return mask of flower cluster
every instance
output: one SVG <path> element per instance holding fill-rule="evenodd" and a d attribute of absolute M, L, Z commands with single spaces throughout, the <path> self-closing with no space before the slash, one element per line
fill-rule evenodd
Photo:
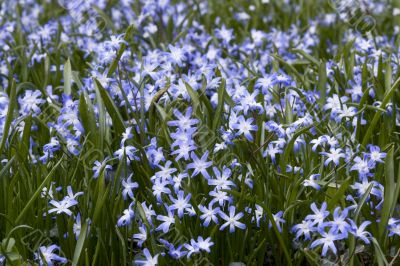
<path fill-rule="evenodd" d="M 385 255 L 380 259 L 385 262 L 400 245 L 400 220 L 398 216 L 398 174 L 400 125 L 398 28 L 387 22 L 392 15 L 398 19 L 399 9 L 393 14 L 379 1 L 364 1 L 346 14 L 373 14 L 379 30 L 366 34 L 348 25 L 348 18 L 334 13 L 320 1 L 255 1 L 239 1 L 235 6 L 228 1 L 171 1 L 167 0 L 65 1 L 6 0 L 0 4 L 0 178 L 4 188 L 0 210 L 9 224 L 0 228 L 0 238 L 7 238 L 17 229 L 38 228 L 47 238 L 37 245 L 28 233 L 26 250 L 20 254 L 43 265 L 78 264 L 93 258 L 94 263 L 150 265 L 179 263 L 227 265 L 232 262 L 283 264 L 312 264 L 323 259 L 335 263 L 354 265 L 354 260 Z"/>

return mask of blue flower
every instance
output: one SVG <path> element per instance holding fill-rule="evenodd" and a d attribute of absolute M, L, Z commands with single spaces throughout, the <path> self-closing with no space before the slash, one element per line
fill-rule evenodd
<path fill-rule="evenodd" d="M 235 206 L 231 205 L 230 207 L 229 205 L 229 216 L 227 215 L 222 211 L 219 212 L 220 217 L 224 220 L 226 221 L 220 228 L 220 230 L 224 230 L 228 225 L 229 227 L 229 232 L 232 233 L 234 232 L 236 227 L 237 227 L 244 230 L 246 227 L 246 225 L 240 222 L 239 223 L 239 219 L 243 217 L 245 215 L 241 212 L 240 212 L 236 214 L 236 210 Z"/>
<path fill-rule="evenodd" d="M 114 156 L 118 157 L 119 160 L 122 160 L 124 157 L 124 155 L 126 159 L 128 164 L 132 161 L 135 160 L 139 160 L 139 157 L 135 154 L 137 151 L 137 149 L 135 147 L 131 146 L 125 146 L 127 147 L 122 147 L 115 152 L 114 151 Z"/>
<path fill-rule="evenodd" d="M 155 70 L 158 68 L 159 64 L 158 62 L 152 62 L 148 60 L 144 60 L 143 67 L 143 71 L 142 73 L 143 77 L 148 76 L 150 76 L 153 80 L 157 80 L 158 78 L 159 73 Z"/>
<path fill-rule="evenodd" d="M 152 166 L 159 166 L 161 161 L 164 162 L 166 160 L 163 152 L 163 148 L 161 147 L 157 148 L 149 148 L 146 152 L 146 154 Z"/>
<path fill-rule="evenodd" d="M 52 137 L 49 143 L 45 144 L 43 147 L 43 151 L 45 152 L 49 152 L 51 155 L 56 151 L 60 149 L 60 144 L 57 138 L 56 137 Z"/>
<path fill-rule="evenodd" d="M 227 45 L 233 38 L 233 29 L 227 29 L 224 24 L 220 29 L 216 29 L 215 31 L 215 35 L 218 39 L 222 40 L 223 43 Z"/>
<path fill-rule="evenodd" d="M 298 173 L 303 174 L 303 170 L 302 168 L 297 166 L 293 167 L 291 165 L 287 165 L 286 168 L 286 172 L 288 173 L 292 173 L 296 174 Z"/>
<path fill-rule="evenodd" d="M 328 97 L 327 99 L 327 103 L 325 104 L 323 109 L 326 110 L 330 110 L 332 111 L 331 116 L 334 117 L 334 115 L 338 113 L 341 109 L 342 102 L 343 103 L 345 103 L 348 99 L 348 97 L 346 96 L 340 97 L 336 94 L 335 94 L 331 96 L 333 97 Z"/>
<path fill-rule="evenodd" d="M 182 67 L 183 63 L 186 59 L 185 53 L 186 53 L 185 49 L 183 48 L 177 47 L 170 44 L 169 43 L 168 47 L 170 51 L 166 53 L 168 60 L 173 63 L 176 64 L 180 67 Z"/>
<path fill-rule="evenodd" d="M 343 235 L 335 233 L 335 229 L 330 229 L 328 233 L 324 231 L 320 230 L 319 232 L 322 237 L 312 242 L 310 246 L 312 249 L 320 245 L 324 245 L 323 246 L 321 255 L 325 257 L 329 249 L 336 255 L 337 253 L 337 249 L 334 243 L 334 241 L 343 239 L 344 237 Z"/>
<path fill-rule="evenodd" d="M 290 86 L 292 82 L 292 81 L 291 77 L 287 75 L 284 73 L 280 73 L 276 75 L 275 80 L 276 84 L 279 84 L 283 86 Z"/>
<path fill-rule="evenodd" d="M 326 223 L 327 226 L 331 226 L 335 231 L 336 233 L 340 233 L 344 235 L 345 236 L 347 236 L 350 226 L 346 221 L 348 214 L 348 208 L 344 208 L 342 212 L 340 207 L 336 207 L 338 208 L 335 208 L 333 216 L 333 221 L 330 221 Z"/>
<path fill-rule="evenodd" d="M 78 239 L 79 236 L 81 231 L 81 225 L 82 227 L 81 220 L 81 216 L 79 212 L 75 218 L 75 221 L 73 225 L 73 231 L 76 239 Z"/>
<path fill-rule="evenodd" d="M 311 140 L 310 143 L 311 144 L 313 144 L 312 148 L 312 152 L 313 151 L 315 152 L 318 147 L 323 145 L 325 143 L 326 139 L 326 137 L 325 136 L 321 136 L 316 139 Z"/>
<path fill-rule="evenodd" d="M 251 209 L 250 207 L 246 207 L 246 212 L 251 213 L 249 214 L 254 213 L 254 217 L 252 217 L 252 222 L 256 221 L 257 228 L 258 227 L 260 227 L 260 222 L 262 218 L 264 220 L 265 217 L 263 208 L 260 205 L 256 204 L 255 204 L 255 210 Z"/>
<path fill-rule="evenodd" d="M 279 124 L 274 121 L 269 121 L 265 123 L 265 127 L 269 132 L 273 132 L 276 133 L 279 138 L 283 138 L 287 135 L 286 134 L 285 130 L 282 125 Z"/>
<path fill-rule="evenodd" d="M 172 180 L 173 184 L 174 190 L 178 190 L 182 188 L 182 181 L 188 177 L 188 174 L 186 173 L 180 173 L 177 175 L 173 176 Z"/>
<path fill-rule="evenodd" d="M 121 44 L 127 44 L 127 42 L 123 39 L 125 34 L 122 34 L 118 35 L 112 35 L 110 36 L 111 40 L 110 41 L 106 41 L 105 44 L 107 48 L 116 50 L 116 51 L 120 49 Z"/>
<path fill-rule="evenodd" d="M 60 249 L 61 248 L 56 245 L 51 245 L 48 247 L 43 246 L 39 247 L 39 251 L 35 254 L 35 258 L 37 261 L 38 259 L 41 266 L 44 265 L 53 266 L 55 261 L 56 262 L 64 264 L 68 262 L 68 260 L 67 259 L 56 254 L 55 251 Z M 45 261 L 42 260 L 44 259 Z"/>
<path fill-rule="evenodd" d="M 361 78 L 357 76 L 358 77 L 355 77 L 354 81 L 351 80 L 349 81 L 350 89 L 346 89 L 346 92 L 350 94 L 353 102 L 359 102 L 364 93 L 362 87 L 362 82 Z"/>
<path fill-rule="evenodd" d="M 337 166 L 338 166 L 340 158 L 345 158 L 345 154 L 343 153 L 341 148 L 335 149 L 336 148 L 331 148 L 329 153 L 327 152 L 320 152 L 320 154 L 328 157 L 325 161 L 324 165 L 326 166 L 331 162 L 332 162 Z"/>
<path fill-rule="evenodd" d="M 156 231 L 163 231 L 163 233 L 167 233 L 169 230 L 171 225 L 174 224 L 175 224 L 175 220 L 173 211 L 169 210 L 171 209 L 167 207 L 167 216 L 161 215 L 157 215 L 157 220 L 164 222 L 160 224 L 156 229 Z"/>
<path fill-rule="evenodd" d="M 135 215 L 134 211 L 131 209 L 133 202 L 128 208 L 123 211 L 123 215 L 118 219 L 117 224 L 120 227 L 125 226 L 131 224 L 131 222 Z"/>
<path fill-rule="evenodd" d="M 72 154 L 76 156 L 79 155 L 80 151 L 81 150 L 77 149 L 81 147 L 81 145 L 77 138 L 75 137 L 68 137 L 67 139 L 66 137 L 66 142 L 67 150 Z"/>
<path fill-rule="evenodd" d="M 176 155 L 175 160 L 179 161 L 180 159 L 184 158 L 185 160 L 189 160 L 190 158 L 190 153 L 195 150 L 196 150 L 196 146 L 191 144 L 191 142 L 179 141 L 177 141 L 177 143 L 178 149 L 174 150 L 171 154 L 172 155 Z"/>
<path fill-rule="evenodd" d="M 182 95 L 183 99 L 188 100 L 190 99 L 190 97 L 186 88 L 186 86 L 183 80 L 184 79 L 179 79 L 177 85 L 176 83 L 172 84 L 170 90 L 172 95 L 176 98 L 177 98 Z"/>
<path fill-rule="evenodd" d="M 200 217 L 201 220 L 204 220 L 203 225 L 204 227 L 208 227 L 211 221 L 211 220 L 216 224 L 218 224 L 218 215 L 220 211 L 220 209 L 219 207 L 213 208 L 213 204 L 209 203 L 208 208 L 200 204 L 198 207 L 201 212 L 203 213 Z"/>
<path fill-rule="evenodd" d="M 133 237 L 136 241 L 137 239 L 137 245 L 140 247 L 142 247 L 143 243 L 147 240 L 147 232 L 146 227 L 145 225 L 141 225 L 140 227 L 139 225 L 139 233 L 133 234 L 132 238 Z"/>
<path fill-rule="evenodd" d="M 147 248 L 146 247 L 143 251 L 144 259 L 138 259 L 134 261 L 136 265 L 154 266 L 158 264 L 158 258 L 159 254 L 156 254 L 154 257 L 152 256 Z"/>
<path fill-rule="evenodd" d="M 127 128 L 126 128 L 124 133 L 122 134 L 121 145 L 122 147 L 125 143 L 127 139 L 128 140 L 132 138 L 133 136 L 132 132 L 131 134 L 132 128 L 133 127 L 129 127 Z"/>
<path fill-rule="evenodd" d="M 94 163 L 94 165 L 92 169 L 94 172 L 93 178 L 97 178 L 103 170 L 104 168 L 104 171 L 108 170 L 112 170 L 112 166 L 106 164 L 107 160 L 107 158 L 100 162 L 97 159 Z"/>
<path fill-rule="evenodd" d="M 274 214 L 273 213 L 273 218 L 275 223 L 277 227 L 279 232 L 282 232 L 282 224 L 286 222 L 282 217 L 283 215 L 283 211 L 279 211 L 278 213 Z M 272 228 L 272 223 L 270 220 L 268 227 L 271 228 Z"/>
<path fill-rule="evenodd" d="M 386 157 L 387 153 L 380 152 L 380 147 L 378 146 L 370 145 L 366 146 L 369 148 L 370 153 L 366 154 L 371 160 L 375 162 L 384 163 L 383 159 Z"/>
<path fill-rule="evenodd" d="M 68 195 L 64 198 L 67 200 L 75 200 L 75 198 L 84 194 L 83 192 L 78 192 L 74 194 L 72 190 L 72 188 L 73 187 L 69 186 L 67 188 L 67 193 Z"/>
<path fill-rule="evenodd" d="M 171 196 L 170 197 L 171 200 L 173 204 L 169 206 L 169 209 L 173 211 L 176 210 L 177 210 L 178 216 L 180 218 L 182 218 L 184 213 L 184 211 L 186 208 L 190 208 L 192 207 L 189 201 L 191 197 L 191 196 L 190 192 L 185 198 L 184 192 L 185 191 L 181 190 L 177 192 L 177 199 L 176 199 Z"/>
<path fill-rule="evenodd" d="M 222 172 L 222 173 L 215 167 L 213 167 L 215 178 L 212 178 L 208 179 L 208 185 L 211 186 L 215 186 L 215 189 L 219 190 L 224 189 L 230 189 L 231 186 L 235 186 L 235 183 L 229 179 L 231 175 L 231 170 L 225 166 L 224 165 Z"/>
<path fill-rule="evenodd" d="M 171 133 L 170 136 L 174 141 L 171 146 L 171 149 L 181 145 L 182 143 L 186 143 L 191 146 L 194 146 L 195 144 L 194 139 L 193 141 L 193 136 L 197 129 L 194 127 L 193 127 L 186 130 L 183 130 L 179 128 L 174 132 Z"/>
<path fill-rule="evenodd" d="M 373 160 L 369 160 L 367 156 L 365 154 L 363 159 L 362 159 L 359 157 L 358 156 L 354 158 L 354 164 L 350 169 L 350 171 L 357 171 L 359 174 L 360 178 L 362 178 L 370 176 L 370 170 L 374 169 L 375 167 L 375 163 Z"/>
<path fill-rule="evenodd" d="M 185 256 L 188 252 L 181 249 L 183 248 L 185 244 L 183 245 L 179 245 L 176 247 L 172 244 L 170 243 L 166 240 L 160 238 L 159 241 L 167 247 L 168 251 L 168 255 L 175 259 L 179 259 Z"/>
<path fill-rule="evenodd" d="M 200 253 L 200 249 L 197 242 L 193 239 L 191 239 L 190 241 L 190 245 L 189 243 L 185 243 L 184 246 L 187 250 L 188 251 L 187 254 L 187 258 L 191 257 L 193 254 Z"/>
<path fill-rule="evenodd" d="M 335 148 L 338 144 L 339 146 L 339 144 L 338 140 L 334 137 L 329 136 L 327 135 L 322 136 L 324 137 L 325 141 L 330 147 L 331 148 Z"/>
<path fill-rule="evenodd" d="M 400 236 L 400 225 L 399 220 L 392 218 L 390 218 L 388 222 L 388 226 L 389 232 L 388 236 L 391 237 L 395 235 Z"/>
<path fill-rule="evenodd" d="M 259 114 L 261 114 L 263 110 L 262 106 L 261 104 L 257 102 L 256 98 L 259 92 L 256 89 L 251 95 L 248 91 L 244 91 L 242 95 L 239 97 L 238 101 L 240 105 L 237 105 L 232 109 L 236 112 L 243 111 L 244 115 L 247 115 L 249 110 L 254 111 L 259 110 Z"/>
<path fill-rule="evenodd" d="M 294 225 L 292 228 L 292 232 L 296 232 L 296 238 L 297 240 L 300 236 L 304 235 L 304 239 L 306 240 L 310 240 L 311 238 L 311 233 L 317 230 L 313 225 L 314 225 L 314 222 L 311 220 L 303 220 L 302 223 Z"/>
<path fill-rule="evenodd" d="M 366 227 L 372 223 L 369 221 L 364 221 L 358 228 L 357 226 L 353 220 L 349 219 L 348 220 L 350 223 L 351 227 L 349 231 L 352 234 L 357 238 L 362 240 L 365 244 L 370 244 L 370 242 L 369 238 L 373 237 L 372 236 L 371 233 L 370 233 L 366 231 L 365 230 Z"/>
<path fill-rule="evenodd" d="M 47 212 L 50 213 L 56 212 L 58 214 L 64 213 L 70 216 L 72 215 L 71 209 L 70 211 L 69 208 L 78 204 L 78 202 L 74 199 L 70 199 L 66 198 L 61 201 L 51 200 L 49 203 L 55 207 L 51 209 Z"/>
<path fill-rule="evenodd" d="M 311 210 L 315 213 L 313 214 L 307 215 L 304 220 L 311 221 L 313 225 L 318 224 L 316 225 L 321 226 L 324 222 L 325 218 L 329 215 L 329 211 L 325 210 L 327 209 L 327 203 L 325 202 L 323 202 L 321 206 L 321 209 L 318 209 L 315 203 L 312 203 L 310 207 L 311 207 Z"/>
<path fill-rule="evenodd" d="M 276 154 L 282 154 L 283 152 L 284 151 L 277 146 L 279 145 L 274 145 L 270 143 L 266 149 L 265 150 L 263 154 L 264 157 L 269 156 L 270 156 L 271 159 L 274 164 L 276 161 Z"/>
<path fill-rule="evenodd" d="M 252 125 L 252 122 L 255 120 L 252 118 L 245 119 L 243 116 L 239 116 L 237 121 L 238 122 L 232 125 L 232 129 L 234 129 L 238 130 L 237 134 L 241 135 L 243 134 L 249 141 L 253 141 L 253 137 L 251 133 L 251 131 L 255 131 L 258 129 L 257 125 Z"/>
<path fill-rule="evenodd" d="M 350 186 L 353 189 L 357 191 L 357 195 L 360 197 L 362 197 L 366 192 L 371 185 L 372 185 L 372 188 L 370 194 L 375 196 L 379 199 L 383 199 L 383 189 L 384 189 L 382 185 L 375 181 L 373 181 L 369 182 L 367 178 L 363 178 L 361 182 L 362 183 L 356 182 Z"/>
<path fill-rule="evenodd" d="M 337 117 L 337 121 L 339 121 L 344 118 L 348 119 L 349 118 L 353 117 L 357 114 L 357 110 L 356 108 L 351 106 L 352 107 L 347 107 L 347 105 L 343 104 L 341 109 L 337 111 L 338 116 Z"/>
<path fill-rule="evenodd" d="M 179 119 L 167 122 L 168 126 L 173 126 L 178 127 L 183 130 L 187 130 L 191 128 L 193 126 L 200 122 L 199 121 L 198 119 L 193 119 L 191 118 L 192 112 L 192 107 L 188 107 L 188 108 L 186 111 L 185 115 L 184 115 L 176 109 L 173 111 L 174 115 Z"/>
<path fill-rule="evenodd" d="M 306 187 L 312 187 L 317 190 L 320 190 L 321 187 L 320 186 L 316 181 L 320 176 L 320 174 L 313 174 L 311 175 L 310 175 L 309 179 L 305 179 L 303 182 L 303 185 Z"/>
<path fill-rule="evenodd" d="M 209 193 L 210 196 L 215 197 L 211 200 L 210 204 L 215 204 L 213 203 L 218 202 L 220 206 L 224 206 L 224 202 L 228 202 L 228 203 L 232 202 L 232 197 L 227 194 L 228 193 L 220 190 L 214 190 Z"/>
<path fill-rule="evenodd" d="M 211 237 L 209 237 L 205 239 L 202 238 L 204 237 L 199 236 L 197 239 L 197 244 L 200 249 L 206 251 L 208 253 L 210 253 L 210 247 L 214 245 L 213 241 L 212 243 L 211 241 Z"/>
<path fill-rule="evenodd" d="M 45 103 L 45 100 L 41 99 L 42 94 L 40 90 L 33 90 L 35 91 L 30 90 L 26 90 L 24 96 L 19 98 L 18 101 L 21 107 L 20 111 L 21 115 L 27 115 L 31 113 L 35 116 L 39 114 L 41 110 L 39 107 L 41 104 Z"/>
<path fill-rule="evenodd" d="M 267 75 L 261 78 L 257 79 L 257 80 L 254 87 L 257 89 L 261 89 L 263 94 L 265 95 L 270 92 L 268 91 L 275 85 L 276 79 L 276 74 L 270 74 L 272 75 Z"/>
<path fill-rule="evenodd" d="M 209 173 L 207 172 L 207 168 L 209 168 L 212 164 L 212 162 L 207 160 L 209 153 L 207 150 L 202 156 L 200 159 L 197 156 L 194 152 L 191 153 L 191 157 L 193 161 L 192 163 L 187 164 L 186 169 L 194 169 L 193 174 L 192 172 L 192 177 L 194 177 L 198 175 L 200 173 L 207 179 L 211 178 L 210 177 Z"/>
<path fill-rule="evenodd" d="M 151 225 L 152 225 L 152 217 L 155 216 L 156 216 L 156 212 L 152 209 L 152 205 L 151 204 L 147 207 L 146 203 L 144 200 L 141 204 L 141 206 L 143 210 L 146 217 L 147 222 Z"/>
<path fill-rule="evenodd" d="M 157 179 L 154 181 L 153 187 L 152 185 L 153 195 L 157 197 L 156 198 L 158 202 L 162 202 L 162 201 L 161 197 L 163 193 L 166 194 L 170 194 L 171 192 L 171 190 L 169 188 L 165 187 L 171 183 L 167 180 Z"/>
<path fill-rule="evenodd" d="M 131 177 L 132 179 L 133 174 L 131 174 L 126 181 L 124 178 L 122 181 L 123 190 L 122 193 L 124 200 L 126 200 L 128 194 L 131 199 L 134 199 L 133 189 L 135 189 L 139 187 L 138 183 L 136 182 L 132 182 Z"/>
<path fill-rule="evenodd" d="M 155 175 L 156 178 L 161 178 L 165 180 L 171 178 L 173 173 L 174 173 L 178 170 L 175 168 L 169 167 L 173 164 L 172 163 L 171 161 L 167 161 L 164 166 L 158 165 L 158 166 L 161 170 L 156 172 Z"/>

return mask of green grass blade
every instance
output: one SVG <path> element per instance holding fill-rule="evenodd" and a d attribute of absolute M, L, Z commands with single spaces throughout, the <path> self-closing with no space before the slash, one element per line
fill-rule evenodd
<path fill-rule="evenodd" d="M 376 126 L 379 121 L 382 114 L 378 111 L 374 116 L 363 139 L 362 144 L 365 147 L 371 136 Z M 390 89 L 385 95 L 380 106 L 380 108 L 385 109 L 387 105 L 398 88 L 400 84 L 400 79 L 399 77 Z"/>
<path fill-rule="evenodd" d="M 80 232 L 80 233 L 75 249 L 73 257 L 72 265 L 74 266 L 78 265 L 79 259 L 80 259 L 84 244 L 87 234 L 89 220 L 86 220 Z"/>
<path fill-rule="evenodd" d="M 12 81 L 10 92 L 10 97 L 8 109 L 5 123 L 2 137 L 0 145 L 0 154 L 2 154 L 4 146 L 5 146 L 8 136 L 13 118 L 13 114 L 14 110 L 15 109 L 17 104 L 16 99 L 16 87 L 15 80 Z"/>
<path fill-rule="evenodd" d="M 64 94 L 67 95 L 71 95 L 72 77 L 72 72 L 70 60 L 69 58 L 64 65 L 63 75 L 64 83 Z"/>
<path fill-rule="evenodd" d="M 101 95 L 104 104 L 113 122 L 113 126 L 115 127 L 116 133 L 120 136 L 125 130 L 125 126 L 123 118 L 114 102 L 109 94 L 102 86 L 98 80 L 95 80 L 95 83 Z"/>
<path fill-rule="evenodd" d="M 15 223 L 18 224 L 23 219 L 26 214 L 30 209 L 37 197 L 41 194 L 42 190 L 49 182 L 53 176 L 53 174 L 58 167 L 61 163 L 62 162 L 64 157 L 62 157 L 51 170 L 45 178 L 41 184 L 37 189 L 23 209 L 20 213 L 18 217 L 16 218 Z"/>

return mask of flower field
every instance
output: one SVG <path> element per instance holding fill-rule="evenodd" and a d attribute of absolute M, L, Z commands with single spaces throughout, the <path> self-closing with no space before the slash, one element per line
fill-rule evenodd
<path fill-rule="evenodd" d="M 350 0 L 226 0 L 2 0 L 0 4 L 0 265 L 319 265 L 400 265 L 400 37 L 400 4 L 396 1 Z"/>

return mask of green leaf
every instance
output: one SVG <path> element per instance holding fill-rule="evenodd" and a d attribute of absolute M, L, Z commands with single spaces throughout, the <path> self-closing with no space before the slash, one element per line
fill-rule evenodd
<path fill-rule="evenodd" d="M 306 258 L 308 263 L 313 266 L 319 266 L 322 264 L 319 261 L 321 256 L 312 250 L 307 250 L 301 249 L 301 250 L 304 254 Z"/>
<path fill-rule="evenodd" d="M 16 101 L 16 87 L 15 80 L 13 80 L 11 86 L 9 99 L 9 104 L 6 118 L 3 131 L 2 133 L 2 137 L 0 145 L 0 154 L 2 154 L 10 129 L 13 118 L 13 114 L 14 110 L 15 109 L 17 104 Z"/>
<path fill-rule="evenodd" d="M 379 266 L 385 266 L 389 265 L 389 264 L 387 260 L 385 255 L 381 249 L 381 248 L 378 242 L 375 238 L 372 238 L 371 241 L 373 244 L 375 252 L 374 251 L 374 256 L 376 259 Z"/>
<path fill-rule="evenodd" d="M 289 253 L 288 249 L 282 237 L 282 235 L 277 226 L 275 222 L 273 222 L 274 220 L 274 218 L 271 212 L 268 207 L 263 204 L 264 205 L 263 207 L 267 215 L 267 217 L 271 223 L 276 236 L 281 247 L 284 253 L 286 260 L 287 265 L 292 265 L 292 260 Z"/>
<path fill-rule="evenodd" d="M 315 126 L 315 123 L 300 129 L 294 133 L 292 137 L 286 147 L 281 160 L 281 165 L 282 169 L 286 169 L 286 165 L 289 164 L 289 157 L 292 153 L 293 155 L 293 149 L 295 140 L 301 135 L 305 133 L 314 126 Z M 286 172 L 286 170 L 283 171 Z"/>
<path fill-rule="evenodd" d="M 106 191 L 105 189 L 104 193 L 98 195 L 98 198 L 97 198 L 95 207 L 93 217 L 93 225 L 96 225 L 97 223 L 106 200 L 107 198 L 108 200 L 108 195 L 110 190 L 110 186 L 107 186 Z"/>
<path fill-rule="evenodd" d="M 24 127 L 23 131 L 22 138 L 19 144 L 19 155 L 23 158 L 25 158 L 29 153 L 30 141 L 32 121 L 32 116 L 30 115 L 24 119 L 25 124 Z"/>
<path fill-rule="evenodd" d="M 214 131 L 218 129 L 220 125 L 223 110 L 224 110 L 225 101 L 224 101 L 226 93 L 225 89 L 226 85 L 226 82 L 223 78 L 220 86 L 218 90 L 218 105 L 216 109 L 213 121 L 212 128 Z"/>
<path fill-rule="evenodd" d="M 299 73 L 293 65 L 287 62 L 279 56 L 275 54 L 271 54 L 272 58 L 273 57 L 280 63 L 287 68 L 287 71 L 292 72 L 303 85 L 306 85 L 302 75 Z"/>
<path fill-rule="evenodd" d="M 45 178 L 42 183 L 36 190 L 28 202 L 20 213 L 18 217 L 16 218 L 15 222 L 17 225 L 31 208 L 32 205 L 36 199 L 41 194 L 42 190 L 49 182 L 53 176 L 53 174 L 58 167 L 61 163 L 62 162 L 64 157 L 62 157 L 51 170 Z"/>
<path fill-rule="evenodd" d="M 398 183 L 400 180 L 397 180 L 397 185 L 395 182 L 395 174 L 393 152 L 393 147 L 388 152 L 385 161 L 385 182 L 384 197 L 384 201 L 380 220 L 379 225 L 379 237 L 378 239 L 381 246 L 384 247 L 386 246 L 387 228 L 388 221 L 392 214 L 396 205 L 399 194 L 398 193 L 400 184 Z"/>
<path fill-rule="evenodd" d="M 358 203 L 356 210 L 354 214 L 354 218 L 353 219 L 355 223 L 357 223 L 362 207 L 370 194 L 371 190 L 372 190 L 373 184 L 371 184 L 366 191 L 363 196 Z M 349 254 L 352 254 L 349 260 L 349 265 L 352 266 L 354 265 L 354 258 L 355 246 L 356 242 L 354 237 L 353 235 L 349 235 Z"/>
<path fill-rule="evenodd" d="M 85 221 L 85 222 L 81 229 L 80 233 L 75 249 L 73 257 L 72 265 L 74 266 L 78 265 L 79 260 L 81 256 L 81 252 L 82 252 L 85 240 L 87 235 L 87 231 L 88 227 L 89 219 Z"/>
<path fill-rule="evenodd" d="M 113 100 L 107 91 L 105 90 L 97 79 L 95 79 L 95 85 L 98 89 L 100 93 L 104 104 L 113 122 L 113 126 L 115 127 L 116 133 L 117 135 L 121 135 L 125 130 L 125 126 L 123 118 Z"/>
<path fill-rule="evenodd" d="M 70 64 L 70 59 L 68 59 L 64 65 L 63 75 L 64 85 L 64 94 L 67 95 L 71 95 L 72 74 L 71 63 Z"/>
<path fill-rule="evenodd" d="M 93 108 L 92 108 L 91 104 L 87 104 L 86 99 L 88 99 L 86 92 L 82 92 L 80 96 L 79 104 L 78 109 L 79 107 L 79 114 L 81 118 L 82 122 L 82 124 L 85 130 L 85 134 L 87 135 L 89 140 L 97 147 L 101 148 L 99 146 L 102 139 L 100 139 L 98 132 L 99 132 L 97 127 L 96 124 L 96 119 Z"/>
<path fill-rule="evenodd" d="M 377 112 L 374 116 L 372 120 L 369 124 L 368 130 L 367 131 L 364 137 L 362 142 L 362 146 L 366 146 L 377 124 L 380 119 L 381 115 L 382 115 L 381 112 Z M 380 108 L 385 109 L 387 105 L 398 88 L 400 84 L 400 78 L 398 78 L 389 91 L 387 91 L 382 102 L 380 106 Z"/>
<path fill-rule="evenodd" d="M 122 254 L 123 252 L 122 258 L 123 262 L 122 265 L 127 265 L 126 259 L 127 257 L 127 251 L 126 247 L 125 240 L 122 235 L 118 228 L 118 226 L 115 226 L 115 230 L 120 241 L 122 248 Z"/>
<path fill-rule="evenodd" d="M 312 56 L 308 54 L 304 51 L 299 49 L 295 49 L 292 51 L 301 55 L 306 59 L 312 63 L 316 66 L 320 66 L 320 64 L 318 60 Z"/>
<path fill-rule="evenodd" d="M 185 85 L 189 95 L 192 101 L 193 110 L 193 114 L 194 112 L 195 114 L 198 107 L 200 104 L 199 96 L 197 92 L 194 90 L 192 88 L 189 84 L 185 82 Z"/>
<path fill-rule="evenodd" d="M 286 124 L 291 124 L 293 121 L 293 114 L 292 107 L 289 101 L 289 97 L 287 97 L 288 92 L 286 89 L 285 94 L 285 120 Z"/>
<path fill-rule="evenodd" d="M 161 116 L 162 120 L 165 121 L 167 120 L 168 116 L 168 115 L 164 109 L 164 108 L 159 105 L 155 103 L 154 104 L 157 110 Z"/>
<path fill-rule="evenodd" d="M 170 84 L 167 84 L 164 88 L 157 92 L 153 98 L 152 99 L 149 108 L 149 125 L 150 131 L 154 132 L 155 130 L 155 114 L 154 114 L 156 106 L 155 106 L 158 102 L 159 99 L 167 92 L 170 87 Z"/>
<path fill-rule="evenodd" d="M 327 83 L 327 79 L 326 64 L 325 62 L 321 62 L 319 66 L 318 86 L 318 90 L 320 93 L 320 106 L 322 107 L 326 102 Z"/>
<path fill-rule="evenodd" d="M 385 77 L 384 82 L 385 80 L 385 90 L 386 92 L 390 90 L 392 83 L 392 69 L 391 60 L 388 60 L 386 63 Z M 388 58 L 391 58 L 391 55 L 388 55 Z"/>
<path fill-rule="evenodd" d="M 118 64 L 126 48 L 126 45 L 127 44 L 123 43 L 120 48 L 118 52 L 117 51 L 117 56 L 113 61 L 107 73 L 107 77 L 111 77 L 114 73 L 118 66 Z M 135 25 L 130 25 L 127 29 L 125 33 L 124 40 L 127 41 L 130 37 L 135 27 L 133 26 Z"/>
<path fill-rule="evenodd" d="M 3 165 L 2 169 L 0 171 L 0 181 L 4 175 L 5 177 L 7 172 L 8 174 L 8 172 L 11 167 L 11 166 L 15 159 L 15 155 L 6 163 L 8 164 Z"/>
<path fill-rule="evenodd" d="M 330 209 L 330 210 L 334 208 L 340 200 L 344 199 L 344 195 L 346 191 L 350 184 L 351 184 L 352 180 L 351 178 L 347 178 L 340 186 L 339 188 L 332 198 L 329 200 L 328 205 L 328 209 Z"/>

